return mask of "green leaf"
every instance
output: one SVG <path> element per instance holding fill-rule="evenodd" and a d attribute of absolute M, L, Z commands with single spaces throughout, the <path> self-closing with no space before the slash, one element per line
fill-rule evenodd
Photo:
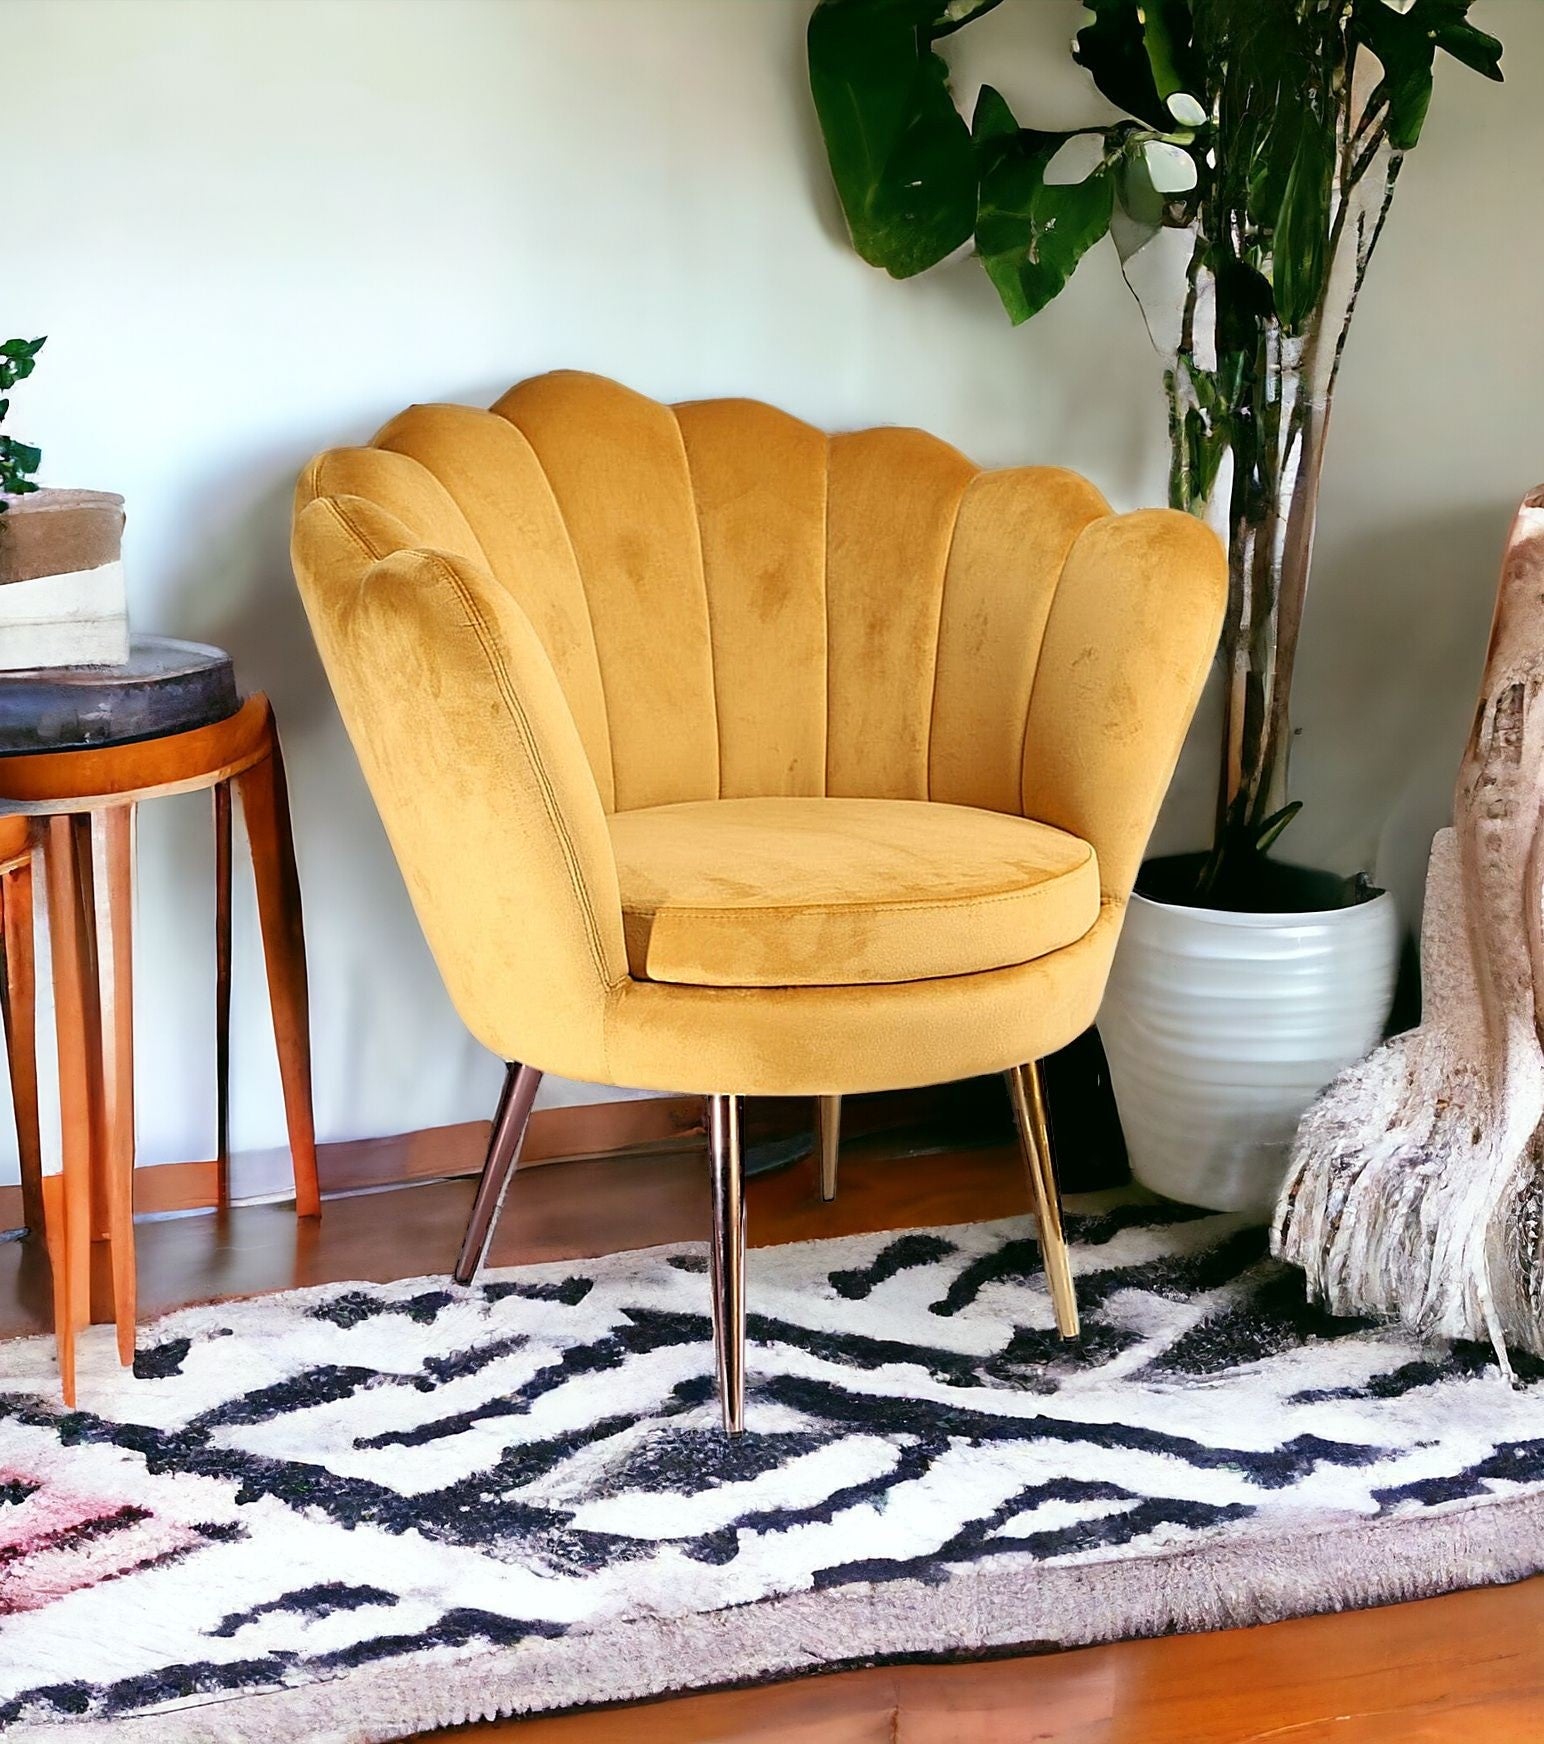
<path fill-rule="evenodd" d="M 953 33 L 1000 4 L 1002 0 L 946 0 L 945 4 L 938 8 L 938 19 L 932 29 L 932 39 L 937 40 Z"/>
<path fill-rule="evenodd" d="M 1277 314 L 1287 332 L 1297 332 L 1318 308 L 1328 268 L 1328 239 L 1334 165 L 1334 138 L 1310 116 L 1305 115 L 1284 194 L 1276 218 L 1272 254 L 1271 277 Z"/>
<path fill-rule="evenodd" d="M 1234 443 L 1234 426 L 1215 373 L 1190 364 L 1186 369 L 1186 378 L 1198 404 L 1186 406 L 1182 417 L 1171 422 L 1170 506 L 1194 514 L 1209 500 L 1225 457 Z M 1176 387 L 1173 370 L 1166 377 L 1166 385 L 1172 397 Z"/>
<path fill-rule="evenodd" d="M 1160 129 L 1172 127 L 1172 117 L 1157 84 L 1145 32 L 1143 0 L 1086 0 L 1093 19 L 1076 33 L 1073 56 L 1089 73 L 1100 92 L 1118 107 Z"/>
<path fill-rule="evenodd" d="M 971 124 L 971 135 L 979 153 L 984 142 L 1009 138 L 1021 130 L 1006 100 L 995 88 L 988 84 L 982 84 Z M 1058 136 L 1064 139 L 1072 135 L 1065 134 Z"/>
<path fill-rule="evenodd" d="M 1157 93 L 1164 101 L 1165 112 L 1172 118 L 1167 99 L 1181 92 L 1196 95 L 1205 89 L 1204 69 L 1193 43 L 1191 11 L 1185 0 L 1144 0 L 1139 13 L 1142 21 L 1144 45 Z"/>
<path fill-rule="evenodd" d="M 976 3 L 962 16 L 943 0 L 821 0 L 810 19 L 807 38 L 811 88 L 833 175 L 854 246 L 863 259 L 903 279 L 937 263 L 970 237 L 975 223 L 977 199 L 976 162 L 969 131 L 949 92 L 947 66 L 932 49 L 931 42 L 988 8 Z"/>
<path fill-rule="evenodd" d="M 41 337 L 30 341 L 15 338 L 0 344 L 0 391 L 7 390 L 33 373 L 36 355 L 46 341 Z"/>
<path fill-rule="evenodd" d="M 1164 197 L 1154 188 L 1139 141 L 1135 146 L 1122 152 L 1114 165 L 1115 209 L 1112 213 L 1111 232 L 1123 264 L 1141 250 L 1163 226 Z"/>
<path fill-rule="evenodd" d="M 1396 13 L 1382 0 L 1355 0 L 1350 27 L 1355 38 L 1369 49 L 1383 67 L 1383 76 L 1369 99 L 1374 106 L 1385 101 L 1388 107 L 1387 131 L 1390 144 L 1396 150 L 1407 150 L 1417 143 L 1430 102 L 1435 42 L 1413 13 Z"/>
<path fill-rule="evenodd" d="M 974 131 L 981 159 L 980 203 L 975 232 L 978 254 L 1015 326 L 1032 317 L 1062 290 L 1085 252 L 1109 230 L 1113 207 L 1115 179 L 1109 163 L 1103 163 L 1077 184 L 1048 186 L 1043 178 L 1048 164 L 1073 133 L 1012 129 L 1012 114 L 997 91 L 984 86 L 976 112 Z"/>
<path fill-rule="evenodd" d="M 1502 82 L 1503 76 L 1500 64 L 1503 48 L 1500 41 L 1463 20 L 1437 26 L 1435 37 L 1436 45 L 1471 69 L 1494 81 Z"/>
<path fill-rule="evenodd" d="M 1304 806 L 1300 799 L 1289 803 L 1262 821 L 1255 831 L 1252 847 L 1255 854 L 1265 855 Z"/>
<path fill-rule="evenodd" d="M 1383 68 L 1383 77 L 1372 96 L 1372 102 L 1388 102 L 1388 140 L 1395 150 L 1408 150 L 1418 142 L 1430 103 L 1436 49 L 1441 48 L 1463 64 L 1493 80 L 1501 80 L 1501 43 L 1466 21 L 1472 0 L 1417 0 L 1407 13 L 1394 12 L 1383 0 L 1355 0 L 1350 21 L 1350 34 L 1372 52 Z"/>

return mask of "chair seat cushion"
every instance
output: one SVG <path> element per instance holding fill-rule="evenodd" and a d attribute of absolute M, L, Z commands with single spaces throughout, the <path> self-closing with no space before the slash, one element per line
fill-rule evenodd
<path fill-rule="evenodd" d="M 609 819 L 617 861 L 630 973 L 637 980 L 727 988 L 869 985 L 958 976 L 1026 963 L 1083 937 L 1100 915 L 1100 887 L 1095 855 L 1088 842 L 1033 820 L 957 805 L 907 800 L 780 797 L 688 802 L 622 812 Z"/>

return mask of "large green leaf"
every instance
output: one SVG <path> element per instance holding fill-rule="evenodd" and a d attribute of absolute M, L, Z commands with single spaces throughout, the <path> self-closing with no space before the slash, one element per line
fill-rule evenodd
<path fill-rule="evenodd" d="M 1383 77 L 1373 95 L 1373 102 L 1387 101 L 1388 109 L 1387 134 L 1395 150 L 1408 150 L 1418 142 L 1431 99 L 1436 49 L 1441 48 L 1469 67 L 1499 82 L 1502 44 L 1466 21 L 1471 0 L 1416 0 L 1408 12 L 1396 12 L 1382 0 L 1355 0 L 1350 21 L 1351 36 L 1369 49 L 1383 67 Z"/>
<path fill-rule="evenodd" d="M 1439 20 L 1433 29 L 1436 45 L 1471 69 L 1494 81 L 1501 82 L 1503 78 L 1500 62 L 1503 50 L 1500 41 L 1472 25 L 1462 15 L 1468 8 L 1466 0 L 1463 5 L 1455 8 L 1460 15 L 1452 19 Z"/>
<path fill-rule="evenodd" d="M 975 232 L 977 251 L 1014 325 L 1031 318 L 1062 290 L 1085 252 L 1109 230 L 1113 207 L 1114 174 L 1105 161 L 1080 183 L 1048 186 L 1044 179 L 1048 165 L 1072 133 L 1019 130 L 1003 97 L 990 86 L 983 86 L 972 126 L 981 161 L 980 200 Z"/>
<path fill-rule="evenodd" d="M 1328 249 L 1334 165 L 1334 139 L 1330 131 L 1305 112 L 1285 190 L 1275 217 L 1271 277 L 1277 314 L 1287 332 L 1297 332 L 1318 308 L 1329 266 Z"/>
<path fill-rule="evenodd" d="M 837 190 L 855 247 L 862 258 L 900 278 L 915 275 L 945 257 L 971 236 L 977 212 L 976 162 L 969 131 L 948 90 L 948 69 L 931 44 L 996 3 L 992 0 L 821 0 L 808 23 L 808 50 L 811 88 Z"/>
<path fill-rule="evenodd" d="M 1337 114 L 1336 76 L 1340 63 L 1339 14 L 1333 7 L 1304 5 L 1301 0 L 1196 0 L 1196 34 L 1216 74 L 1215 170 L 1209 231 L 1216 256 L 1220 351 L 1255 352 L 1260 323 L 1275 314 L 1289 331 L 1300 329 L 1321 301 L 1327 272 Z"/>
<path fill-rule="evenodd" d="M 1383 0 L 1356 0 L 1351 27 L 1357 39 L 1371 51 L 1383 68 L 1383 76 L 1373 95 L 1373 103 L 1386 102 L 1388 109 L 1387 134 L 1392 147 L 1402 151 L 1417 144 L 1432 94 L 1435 40 L 1408 15 L 1394 12 Z"/>
<path fill-rule="evenodd" d="M 1140 12 L 1143 28 L 1143 41 L 1156 89 L 1171 114 L 1170 98 L 1181 92 L 1196 97 L 1204 109 L 1205 69 L 1193 41 L 1193 20 L 1188 0 L 1143 0 Z"/>
<path fill-rule="evenodd" d="M 1086 0 L 1093 19 L 1075 34 L 1073 57 L 1087 70 L 1101 93 L 1120 108 L 1160 129 L 1172 126 L 1172 117 L 1156 80 L 1145 34 L 1143 0 Z"/>

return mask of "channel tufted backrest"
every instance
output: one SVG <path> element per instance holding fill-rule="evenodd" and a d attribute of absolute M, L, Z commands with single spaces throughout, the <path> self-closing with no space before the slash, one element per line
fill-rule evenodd
<path fill-rule="evenodd" d="M 797 996 L 822 991 L 862 1029 L 873 988 L 779 989 L 783 1041 L 756 1052 L 747 1032 L 714 1028 L 742 990 L 665 989 L 630 975 L 611 812 L 717 797 L 814 796 L 928 799 L 1020 813 L 1081 838 L 1095 849 L 1105 915 L 1077 1002 L 1050 1006 L 1089 1021 L 1128 895 L 1211 658 L 1228 589 L 1225 554 L 1201 521 L 1166 509 L 1112 515 L 1090 484 L 1055 468 L 982 473 L 950 447 L 914 430 L 880 429 L 829 438 L 768 406 L 729 400 L 667 408 L 593 376 L 558 373 L 521 384 L 490 410 L 421 405 L 392 420 L 369 447 L 323 453 L 300 476 L 291 544 L 296 578 L 335 699 L 441 973 L 464 1022 L 494 1052 L 572 1077 L 649 1088 L 705 1087 L 681 1055 L 656 1052 L 669 1036 L 739 1035 L 745 1075 L 720 1073 L 707 1088 L 814 1094 L 827 1065 L 808 1052 L 824 1030 Z M 850 1089 L 895 1087 L 943 1060 L 934 1041 L 919 1053 L 881 1024 L 841 1081 Z M 983 1070 L 969 1048 L 947 1056 L 959 1071 Z"/>
<path fill-rule="evenodd" d="M 770 406 L 736 399 L 665 406 L 594 375 L 560 371 L 519 384 L 487 412 L 459 406 L 416 406 L 387 424 L 369 448 L 331 451 L 310 466 L 299 496 L 369 504 L 385 545 L 439 550 L 485 568 L 523 609 L 554 666 L 607 811 L 715 797 L 821 795 L 942 800 L 1018 812 L 1034 772 L 1024 747 L 1035 671 L 1059 577 L 1079 533 L 1110 513 L 1098 491 L 1073 473 L 1047 467 L 983 473 L 949 445 L 914 429 L 876 429 L 831 437 Z"/>

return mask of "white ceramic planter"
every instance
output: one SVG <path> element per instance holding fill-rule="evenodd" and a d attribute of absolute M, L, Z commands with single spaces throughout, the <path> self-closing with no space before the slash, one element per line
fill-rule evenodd
<path fill-rule="evenodd" d="M 1395 904 L 1386 892 L 1361 905 L 1309 913 L 1238 913 L 1177 906 L 1133 896 L 1099 1020 L 1133 1173 L 1141 1183 L 1165 1197 L 1208 1208 L 1269 1216 L 1285 1170 L 1289 1143 L 1308 1103 L 1340 1070 L 1365 1055 L 1380 1039 L 1391 1005 L 1399 950 Z"/>

